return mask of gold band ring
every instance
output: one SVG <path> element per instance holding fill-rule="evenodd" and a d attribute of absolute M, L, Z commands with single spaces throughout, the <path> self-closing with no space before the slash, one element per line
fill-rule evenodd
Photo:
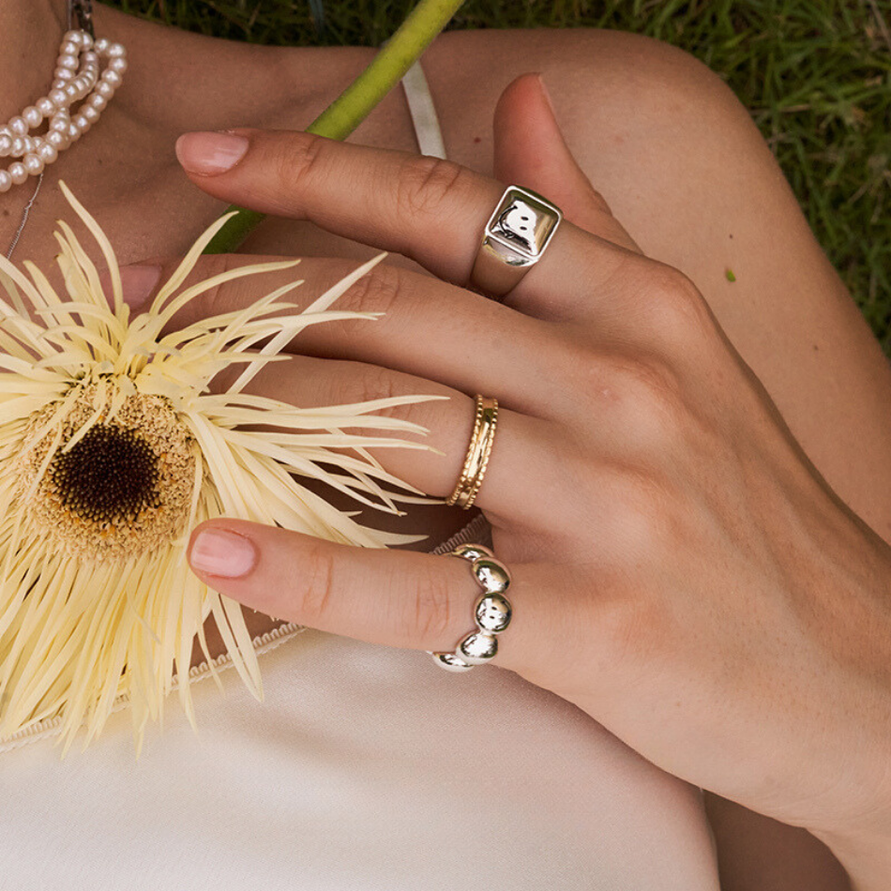
<path fill-rule="evenodd" d="M 457 505 L 466 510 L 472 506 L 482 484 L 491 452 L 497 425 L 498 406 L 497 399 L 476 395 L 476 410 L 474 426 L 463 467 L 455 489 L 446 501 L 447 505 Z"/>

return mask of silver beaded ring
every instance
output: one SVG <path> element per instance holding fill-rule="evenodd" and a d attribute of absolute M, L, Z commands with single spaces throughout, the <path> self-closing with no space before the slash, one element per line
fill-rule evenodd
<path fill-rule="evenodd" d="M 489 661 L 497 654 L 498 646 L 497 636 L 508 627 L 512 616 L 512 606 L 506 595 L 511 579 L 507 567 L 497 559 L 489 548 L 478 544 L 463 544 L 448 554 L 471 562 L 471 570 L 483 592 L 477 600 L 474 609 L 474 618 L 477 628 L 461 640 L 454 653 L 434 652 L 430 653 L 437 665 L 448 671 L 463 672 Z"/>

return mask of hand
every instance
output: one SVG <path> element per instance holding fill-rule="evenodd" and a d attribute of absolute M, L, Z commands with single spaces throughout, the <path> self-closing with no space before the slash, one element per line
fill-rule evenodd
<path fill-rule="evenodd" d="M 837 500 L 796 444 L 761 385 L 729 344 L 694 285 L 675 270 L 644 257 L 572 161 L 533 79 L 524 77 L 508 88 L 496 116 L 497 177 L 539 190 L 565 210 L 567 218 L 546 254 L 501 305 L 465 290 L 481 229 L 504 188 L 501 183 L 450 163 L 328 141 L 303 134 L 242 131 L 233 136 L 190 136 L 179 149 L 194 182 L 212 195 L 273 214 L 311 220 L 327 230 L 414 258 L 438 279 L 381 266 L 345 298 L 351 308 L 387 312 L 379 323 L 318 326 L 311 348 L 338 361 L 301 358 L 280 385 L 305 401 L 321 390 L 327 399 L 408 393 L 445 393 L 451 400 L 406 408 L 445 456 L 393 451 L 377 456 L 388 470 L 437 497 L 453 490 L 470 434 L 473 393 L 496 396 L 502 408 L 490 467 L 477 500 L 493 527 L 495 553 L 511 567 L 514 621 L 501 638 L 497 663 L 570 700 L 661 768 L 763 813 L 814 830 L 841 854 L 886 845 L 891 834 L 891 617 L 889 548 Z M 321 629 L 394 646 L 450 651 L 472 627 L 471 605 L 477 591 L 464 562 L 415 553 L 358 550 L 232 519 L 199 527 L 192 542 L 192 566 L 210 585 L 253 608 Z M 220 170 L 226 152 L 235 166 Z M 528 158 L 550 158 L 538 169 Z"/>

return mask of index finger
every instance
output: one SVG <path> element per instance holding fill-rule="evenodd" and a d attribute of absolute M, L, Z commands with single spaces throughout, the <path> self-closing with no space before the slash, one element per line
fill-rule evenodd
<path fill-rule="evenodd" d="M 483 229 L 503 192 L 504 184 L 447 160 L 345 143 L 301 132 L 242 129 L 226 133 L 187 133 L 177 143 L 178 158 L 193 182 L 215 197 L 266 213 L 310 221 L 330 232 L 410 257 L 438 277 L 462 286 L 466 285 L 481 241 Z M 558 278 L 563 301 L 578 296 L 588 300 L 592 286 L 609 279 L 627 252 L 564 221 L 546 252 L 513 291 L 518 296 L 531 289 L 550 289 Z"/>

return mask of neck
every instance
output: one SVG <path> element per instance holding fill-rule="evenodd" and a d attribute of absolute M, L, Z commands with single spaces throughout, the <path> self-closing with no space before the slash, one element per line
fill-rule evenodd
<path fill-rule="evenodd" d="M 47 94 L 50 87 L 61 37 L 67 28 L 67 0 L 4 0 L 0 6 L 0 85 L 0 124 Z"/>

